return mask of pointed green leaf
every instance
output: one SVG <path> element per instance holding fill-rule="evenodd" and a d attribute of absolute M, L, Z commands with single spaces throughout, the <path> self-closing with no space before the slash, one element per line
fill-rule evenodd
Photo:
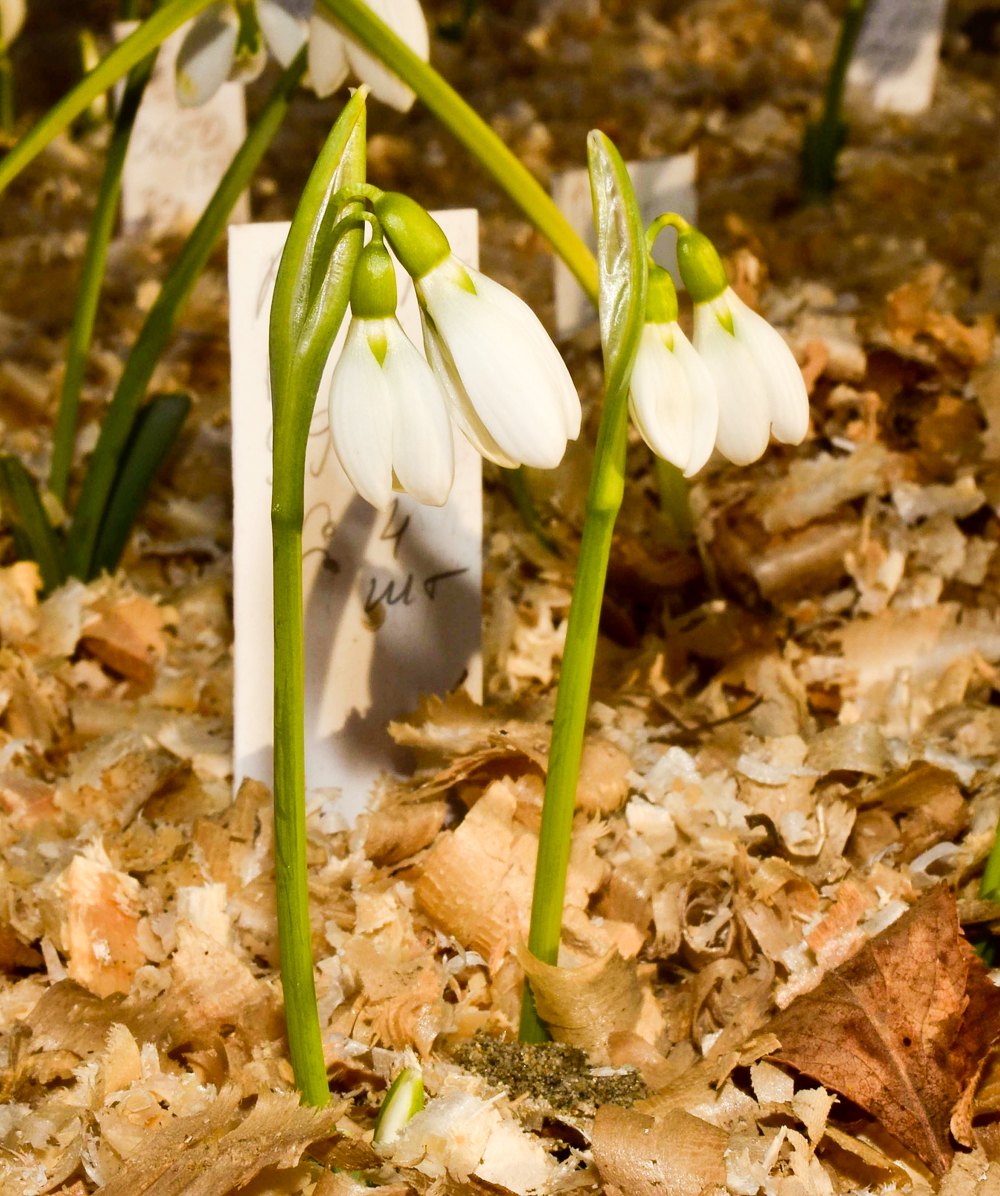
<path fill-rule="evenodd" d="M 0 513 L 3 519 L 12 529 L 19 548 L 39 565 L 45 592 L 52 590 L 66 579 L 59 540 L 47 517 L 34 481 L 18 458 L 11 456 L 0 457 Z"/>

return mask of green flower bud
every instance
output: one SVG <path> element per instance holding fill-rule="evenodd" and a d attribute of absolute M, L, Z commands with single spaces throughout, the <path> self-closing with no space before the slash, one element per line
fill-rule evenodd
<path fill-rule="evenodd" d="M 683 231 L 679 231 L 677 242 L 677 258 L 682 279 L 695 304 L 710 302 L 723 294 L 729 284 L 726 272 L 718 253 L 710 240 L 695 228 L 689 226 Z"/>
<path fill-rule="evenodd" d="M 388 1144 L 396 1138 L 410 1119 L 424 1108 L 424 1092 L 422 1075 L 418 1067 L 405 1067 L 390 1087 L 383 1101 L 375 1122 L 373 1140 L 374 1145 Z"/>
<path fill-rule="evenodd" d="M 678 315 L 678 303 L 676 289 L 669 272 L 663 268 L 651 262 L 649 265 L 645 319 L 646 323 L 665 324 L 676 322 Z"/>
<path fill-rule="evenodd" d="M 374 201 L 372 206 L 385 234 L 404 269 L 415 279 L 421 279 L 450 255 L 451 249 L 447 238 L 439 226 L 423 207 L 402 193 L 384 192 Z"/>
<path fill-rule="evenodd" d="M 391 258 L 382 241 L 373 240 L 361 250 L 352 277 L 350 300 L 353 316 L 362 319 L 385 319 L 395 315 L 397 304 L 397 291 L 395 269 Z"/>

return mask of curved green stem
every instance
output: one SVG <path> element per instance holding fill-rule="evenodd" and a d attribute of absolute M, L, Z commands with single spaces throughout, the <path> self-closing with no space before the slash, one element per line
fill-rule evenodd
<path fill-rule="evenodd" d="M 109 496 L 132 425 L 156 365 L 174 329 L 177 315 L 204 267 L 225 226 L 228 217 L 281 124 L 305 69 L 304 50 L 277 81 L 256 121 L 169 272 L 138 336 L 108 409 L 95 450 L 90 459 L 68 539 L 70 572 L 85 579 L 92 575 L 94 547 Z"/>
<path fill-rule="evenodd" d="M 353 266 L 362 243 L 360 225 L 332 243 L 328 234 L 332 195 L 346 182 L 363 182 L 365 167 L 365 93 L 361 88 L 345 107 L 317 160 L 296 210 L 276 276 L 269 323 L 269 356 L 273 419 L 273 480 L 271 518 L 273 563 L 274 661 L 274 797 L 277 906 L 281 972 L 289 1047 L 296 1082 L 307 1105 L 323 1106 L 329 1099 L 313 974 L 306 848 L 304 717 L 304 628 L 302 571 L 303 490 L 309 427 L 323 368 L 347 308 Z"/>
<path fill-rule="evenodd" d="M 592 302 L 598 301 L 597 266 L 594 258 L 551 198 L 535 178 L 489 127 L 431 66 L 424 62 L 361 0 L 319 0 L 332 16 L 406 84 L 439 120 L 494 178 L 546 238 L 574 275 Z"/>
<path fill-rule="evenodd" d="M 154 65 L 156 54 L 151 54 L 131 71 L 115 118 L 95 208 L 92 216 L 67 351 L 67 356 L 53 440 L 53 450 L 49 481 L 49 489 L 65 504 L 76 433 L 78 408 L 99 299 L 105 273 L 109 245 L 113 232 L 121 190 L 124 164 L 139 106 Z"/>
<path fill-rule="evenodd" d="M 211 4 L 214 0 L 167 0 L 163 7 L 141 24 L 51 109 L 9 152 L 0 162 L 0 192 L 62 131 L 77 117 L 86 110 L 96 97 L 109 90 L 116 82 L 160 45 L 176 28 Z"/>
<path fill-rule="evenodd" d="M 616 150 L 602 134 L 591 133 L 588 143 L 601 265 L 600 312 L 607 382 L 568 621 L 564 653 L 557 694 L 539 838 L 528 943 L 529 952 L 546 964 L 557 965 L 577 788 L 602 603 L 614 526 L 624 493 L 628 419 L 627 395 L 645 311 L 646 291 L 646 254 L 641 217 L 625 167 Z M 529 985 L 525 987 L 519 1034 L 523 1041 L 543 1041 L 548 1034 L 537 1012 Z"/>

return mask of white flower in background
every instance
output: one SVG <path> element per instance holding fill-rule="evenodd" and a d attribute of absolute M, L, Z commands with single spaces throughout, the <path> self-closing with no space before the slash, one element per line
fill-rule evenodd
<path fill-rule="evenodd" d="M 767 446 L 769 433 L 782 443 L 798 444 L 806 437 L 809 421 L 808 397 L 803 376 L 789 348 L 779 333 L 728 288 L 715 300 L 694 305 L 694 343 L 713 377 L 718 395 L 719 413 L 718 448 L 734 464 L 747 464 L 761 457 Z"/>
<path fill-rule="evenodd" d="M 650 265 L 646 318 L 632 374 L 629 404 L 632 419 L 647 444 L 657 455 L 673 464 L 687 476 L 697 473 L 709 459 L 716 442 L 718 426 L 718 404 L 714 384 L 709 370 L 678 324 L 676 293 L 669 273 L 658 266 Z"/>
<path fill-rule="evenodd" d="M 373 242 L 361 252 L 352 285 L 352 321 L 330 385 L 329 411 L 332 442 L 343 470 L 360 495 L 380 510 L 389 505 L 395 485 L 426 505 L 441 506 L 447 501 L 454 479 L 454 453 L 451 425 L 438 381 L 416 347 L 409 341 L 395 315 L 396 298 L 394 268 L 385 247 Z"/>
<path fill-rule="evenodd" d="M 269 50 L 283 67 L 287 67 L 308 39 L 309 80 L 317 94 L 325 97 L 341 86 L 351 71 L 370 87 L 374 97 L 405 112 L 413 104 L 413 92 L 337 27 L 323 6 L 311 0 L 228 0 L 212 5 L 194 20 L 179 50 L 176 73 L 177 94 L 182 106 L 197 106 L 207 101 L 228 78 L 248 82 L 262 71 Z M 429 35 L 419 0 L 370 0 L 369 5 L 425 62 L 429 55 Z"/>
<path fill-rule="evenodd" d="M 325 97 L 341 86 L 350 73 L 369 86 L 374 97 L 400 111 L 408 111 L 415 99 L 414 93 L 379 61 L 338 27 L 325 7 L 317 3 L 309 25 L 309 74 L 312 87 L 318 96 Z M 429 31 L 419 0 L 367 0 L 368 7 L 406 43 L 423 62 L 429 59 Z"/>
<path fill-rule="evenodd" d="M 545 469 L 556 467 L 564 455 L 567 441 L 579 436 L 581 417 L 579 398 L 564 361 L 531 308 L 507 289 L 451 255 L 417 281 L 427 358 L 444 388 L 452 418 L 481 455 L 507 468 L 523 465 Z"/>
<path fill-rule="evenodd" d="M 705 236 L 685 223 L 679 232 L 677 245 L 679 269 L 694 302 L 694 344 L 714 381 L 718 403 L 718 448 L 733 464 L 744 465 L 757 460 L 766 450 L 770 434 L 783 443 L 799 444 L 808 432 L 809 414 L 808 396 L 802 374 L 789 348 L 779 333 L 741 300 L 729 286 L 725 270 L 714 247 Z"/>
<path fill-rule="evenodd" d="M 0 50 L 5 49 L 13 43 L 22 29 L 26 15 L 26 5 L 25 0 L 0 0 Z"/>

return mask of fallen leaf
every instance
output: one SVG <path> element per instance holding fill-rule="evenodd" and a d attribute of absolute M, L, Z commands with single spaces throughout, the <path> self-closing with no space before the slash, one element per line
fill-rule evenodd
<path fill-rule="evenodd" d="M 799 997 L 767 1027 L 782 1043 L 775 1057 L 847 1097 L 880 1121 L 886 1130 L 921 1158 L 938 1175 L 946 1174 L 954 1152 L 948 1133 L 952 1113 L 985 1052 L 1000 1031 L 1000 992 L 990 983 L 983 966 L 960 931 L 955 899 L 945 886 L 938 886 L 847 962 L 825 976 L 816 989 Z"/>
<path fill-rule="evenodd" d="M 696 1196 L 714 1186 L 724 1187 L 726 1180 L 724 1153 L 729 1138 L 726 1131 L 683 1111 L 672 1111 L 658 1119 L 612 1105 L 605 1105 L 598 1110 L 593 1129 L 592 1150 L 601 1178 L 631 1196 Z"/>

